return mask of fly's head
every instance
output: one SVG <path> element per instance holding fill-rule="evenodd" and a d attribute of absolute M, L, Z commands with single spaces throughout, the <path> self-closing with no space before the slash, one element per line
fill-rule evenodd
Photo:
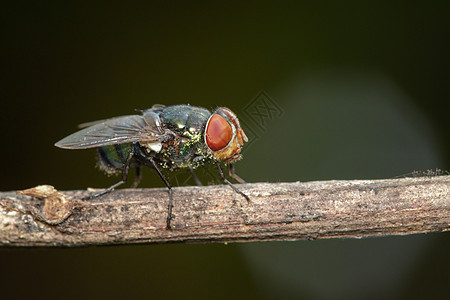
<path fill-rule="evenodd" d="M 218 107 L 209 118 L 206 124 L 204 137 L 206 145 L 211 151 L 214 157 L 218 160 L 224 161 L 226 163 L 231 163 L 241 159 L 241 148 L 248 139 L 240 126 L 237 116 L 230 110 L 224 107 Z"/>

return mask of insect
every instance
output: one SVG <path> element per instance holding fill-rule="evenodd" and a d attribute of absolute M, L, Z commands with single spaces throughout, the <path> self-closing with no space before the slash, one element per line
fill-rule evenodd
<path fill-rule="evenodd" d="M 237 117 L 229 108 L 219 107 L 212 113 L 204 108 L 187 105 L 181 105 L 167 106 L 156 104 L 149 109 L 141 111 L 141 115 L 129 115 L 81 124 L 81 130 L 72 134 L 57 142 L 55 146 L 66 149 L 80 149 L 97 148 L 99 167 L 108 174 L 117 175 L 121 173 L 122 178 L 119 182 L 100 192 L 89 196 L 90 199 L 106 194 L 127 181 L 129 169 L 136 168 L 136 177 L 132 187 L 136 187 L 141 179 L 141 167 L 145 166 L 155 169 L 168 189 L 169 197 L 167 224 L 167 229 L 171 228 L 173 202 L 171 185 L 162 170 L 172 171 L 183 168 L 189 169 L 196 183 L 201 185 L 193 170 L 208 163 L 215 163 L 222 181 L 249 201 L 249 197 L 235 187 L 225 176 L 220 164 L 222 162 L 229 166 L 229 175 L 241 184 L 245 182 L 234 172 L 234 163 L 242 157 L 241 148 L 248 140 L 240 125 Z"/>

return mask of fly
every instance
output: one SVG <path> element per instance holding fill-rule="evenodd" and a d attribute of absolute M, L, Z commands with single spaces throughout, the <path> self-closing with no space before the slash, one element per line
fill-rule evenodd
<path fill-rule="evenodd" d="M 240 125 L 237 117 L 229 108 L 219 107 L 212 113 L 204 108 L 187 105 L 166 106 L 158 104 L 149 109 L 141 111 L 141 115 L 132 115 L 124 116 L 81 124 L 81 130 L 70 135 L 56 143 L 55 146 L 66 149 L 80 149 L 97 148 L 99 166 L 106 173 L 112 175 L 122 175 L 122 180 L 102 191 L 87 197 L 91 199 L 110 192 L 127 181 L 129 169 L 136 168 L 136 177 L 132 187 L 136 187 L 141 179 L 141 167 L 146 166 L 156 170 L 158 174 L 169 190 L 169 198 L 167 222 L 167 229 L 171 228 L 173 202 L 171 185 L 162 170 L 173 171 L 179 169 L 188 168 L 197 184 L 201 184 L 193 170 L 208 163 L 215 163 L 222 181 L 250 202 L 249 197 L 235 187 L 225 176 L 220 164 L 222 162 L 229 166 L 229 175 L 241 184 L 245 182 L 234 172 L 234 162 L 242 158 L 241 148 L 248 140 Z"/>

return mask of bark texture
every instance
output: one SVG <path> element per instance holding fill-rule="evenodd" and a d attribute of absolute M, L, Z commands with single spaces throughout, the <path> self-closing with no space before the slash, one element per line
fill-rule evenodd
<path fill-rule="evenodd" d="M 0 192 L 0 246 L 76 246 L 110 244 L 185 242 L 233 242 L 314 239 L 323 238 L 359 238 L 373 236 L 414 234 L 450 230 L 450 176 L 429 177 L 377 180 L 331 181 L 280 183 L 260 183 L 235 185 L 251 198 L 250 203 L 227 186 L 183 187 L 174 188 L 173 193 L 174 206 L 173 211 L 172 230 L 166 229 L 168 194 L 167 189 L 122 189 L 89 201 L 80 200 L 90 191 L 71 191 L 59 192 L 50 186 L 42 186 L 19 192 Z"/>

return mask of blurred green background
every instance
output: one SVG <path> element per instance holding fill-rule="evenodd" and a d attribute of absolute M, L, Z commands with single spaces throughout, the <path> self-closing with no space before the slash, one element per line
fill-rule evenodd
<path fill-rule="evenodd" d="M 418 170 L 435 168 L 450 169 L 449 115 L 449 1 L 361 3 L 357 2 L 285 2 L 277 4 L 255 1 L 218 3 L 138 2 L 119 5 L 109 2 L 81 3 L 73 2 L 30 2 L 2 5 L 2 116 L 0 120 L 3 131 L 1 190 L 25 189 L 40 184 L 50 184 L 61 190 L 109 186 L 118 179 L 105 176 L 95 168 L 95 151 L 71 151 L 58 149 L 52 144 L 74 131 L 79 123 L 126 114 L 160 103 L 167 105 L 186 103 L 207 107 L 227 106 L 237 113 L 251 141 L 244 153 L 245 158 L 237 164 L 237 173 L 249 182 L 387 178 Z M 417 299 L 442 297 L 450 292 L 450 235 L 443 233 L 424 235 L 356 240 L 332 240 L 272 243 L 196 245 L 152 245 L 80 248 L 76 249 L 0 249 L 3 292 L 7 290 L 17 297 L 42 298 L 145 298 L 348 299 Z M 282 110 L 281 116 L 271 116 L 261 128 L 244 108 L 254 105 L 262 89 Z M 146 169 L 141 187 L 164 186 L 156 175 Z"/>

